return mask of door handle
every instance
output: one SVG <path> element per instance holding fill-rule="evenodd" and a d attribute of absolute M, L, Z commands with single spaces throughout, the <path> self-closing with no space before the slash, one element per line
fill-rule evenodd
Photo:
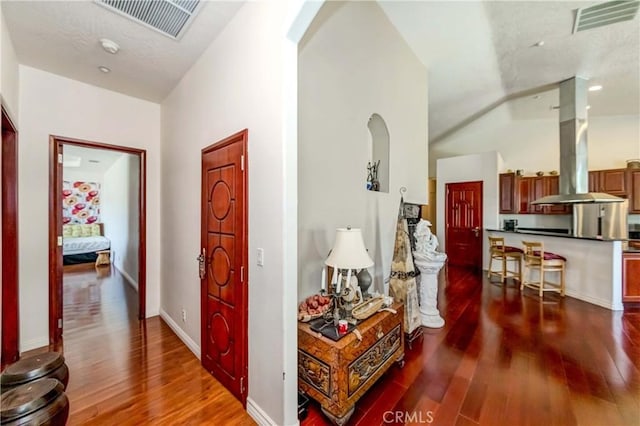
<path fill-rule="evenodd" d="M 199 276 L 201 280 L 205 278 L 206 274 L 206 249 L 202 247 L 202 252 L 197 256 L 196 260 L 198 261 L 199 271 Z"/>
<path fill-rule="evenodd" d="M 474 237 L 479 237 L 480 228 L 478 227 L 476 227 L 471 230 L 474 232 Z"/>

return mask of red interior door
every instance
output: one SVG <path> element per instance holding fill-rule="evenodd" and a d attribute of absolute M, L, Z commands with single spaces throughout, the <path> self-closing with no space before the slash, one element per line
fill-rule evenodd
<path fill-rule="evenodd" d="M 462 183 L 452 183 L 446 185 L 446 204 L 445 208 L 446 230 L 446 251 L 451 265 L 470 267 L 481 269 L 482 263 L 482 182 L 466 182 Z"/>
<path fill-rule="evenodd" d="M 19 356 L 19 321 L 18 288 L 18 149 L 17 132 L 6 111 L 1 108 L 2 134 L 0 154 L 1 176 L 0 219 L 0 228 L 2 236 L 2 241 L 0 254 L 1 264 L 0 274 L 1 280 L 2 331 L 0 365 L 0 369 L 5 366 L 18 360 Z"/>
<path fill-rule="evenodd" d="M 202 298 L 201 302 L 202 318 L 201 330 L 202 362 L 204 367 L 245 405 L 247 392 L 247 273 L 247 244 L 246 159 L 247 129 L 202 150 L 202 187 L 201 244 L 204 261 L 204 269 L 201 273 Z"/>

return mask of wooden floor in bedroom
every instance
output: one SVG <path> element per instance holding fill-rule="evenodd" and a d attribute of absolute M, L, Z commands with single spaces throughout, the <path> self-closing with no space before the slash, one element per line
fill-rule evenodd
<path fill-rule="evenodd" d="M 64 319 L 63 352 L 70 371 L 70 381 L 66 392 L 70 402 L 70 416 L 67 425 L 227 425 L 255 425 L 238 401 L 207 372 L 201 367 L 200 362 L 164 322 L 159 316 L 141 322 L 137 320 L 137 293 L 114 267 L 96 267 L 92 264 L 65 266 L 64 273 Z M 22 355 L 27 355 L 48 350 L 43 348 Z"/>
<path fill-rule="evenodd" d="M 411 424 L 440 426 L 501 425 L 512 426 L 535 425 L 640 426 L 640 311 L 615 312 L 568 297 L 545 295 L 543 303 L 531 289 L 521 293 L 510 279 L 507 286 L 489 283 L 485 276 L 450 267 L 441 273 L 439 307 L 447 323 L 442 330 L 425 330 L 424 338 L 406 351 L 404 368 L 392 367 L 357 404 L 349 425 Z M 330 424 L 313 402 L 303 426 L 314 426 Z"/>

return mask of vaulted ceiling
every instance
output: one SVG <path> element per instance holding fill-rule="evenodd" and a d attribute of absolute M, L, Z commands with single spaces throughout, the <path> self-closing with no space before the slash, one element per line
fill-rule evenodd
<path fill-rule="evenodd" d="M 576 75 L 584 76 L 605 88 L 590 95 L 591 115 L 640 115 L 640 28 L 637 15 L 634 20 L 572 34 L 576 9 L 599 3 L 587 1 L 379 1 L 380 6 L 429 71 L 429 140 L 435 142 L 506 100 L 527 96 L 530 101 L 514 103 L 519 109 L 512 112 L 520 118 L 535 117 L 548 112 L 558 101 L 552 88 L 560 81 Z M 109 89 L 160 103 L 241 6 L 243 2 L 206 2 L 181 40 L 174 40 L 107 10 L 92 1 L 20 1 L 2 0 L 2 9 L 20 63 Z M 105 37 L 114 40 L 122 47 L 120 53 L 112 55 L 102 50 L 98 40 Z M 111 68 L 112 73 L 104 74 L 97 69 L 101 65 Z M 544 40 L 543 47 L 534 45 Z"/>

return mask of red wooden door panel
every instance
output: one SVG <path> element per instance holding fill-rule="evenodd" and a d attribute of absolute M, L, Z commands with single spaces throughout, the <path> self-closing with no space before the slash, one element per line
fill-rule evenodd
<path fill-rule="evenodd" d="M 245 130 L 202 151 L 202 207 L 201 240 L 205 261 L 205 269 L 202 277 L 202 320 L 201 329 L 202 363 L 205 368 L 240 400 L 246 405 L 247 372 L 247 287 L 245 270 L 247 257 L 246 174 L 244 167 L 247 134 Z"/>
<path fill-rule="evenodd" d="M 451 265 L 465 266 L 481 269 L 482 264 L 482 182 L 466 182 L 446 184 L 446 237 L 446 249 Z"/>

